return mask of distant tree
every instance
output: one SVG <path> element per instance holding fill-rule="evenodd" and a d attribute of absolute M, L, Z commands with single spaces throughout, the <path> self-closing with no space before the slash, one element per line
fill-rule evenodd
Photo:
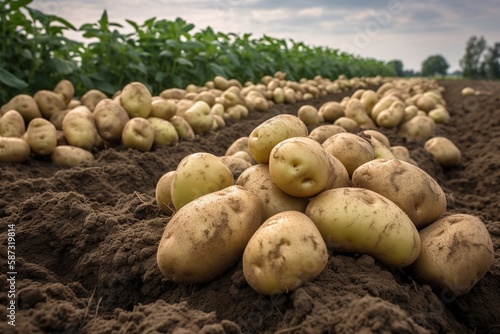
<path fill-rule="evenodd" d="M 462 67 L 463 77 L 468 78 L 477 78 L 481 77 L 485 73 L 481 73 L 481 58 L 486 47 L 486 41 L 483 37 L 471 36 L 467 42 L 466 46 L 465 55 L 461 58 L 460 63 L 461 69 Z"/>
<path fill-rule="evenodd" d="M 411 69 L 408 69 L 403 71 L 403 76 L 406 77 L 416 77 L 420 76 L 420 72 L 417 72 Z"/>
<path fill-rule="evenodd" d="M 422 66 L 421 72 L 422 76 L 429 76 L 442 75 L 442 76 L 446 75 L 449 67 L 448 63 L 443 56 L 439 55 L 432 55 L 423 61 Z"/>
<path fill-rule="evenodd" d="M 393 67 L 396 74 L 396 76 L 401 77 L 404 75 L 403 70 L 403 64 L 401 60 L 399 60 L 395 59 L 397 60 L 392 60 L 388 62 L 388 65 Z"/>
<path fill-rule="evenodd" d="M 481 74 L 487 79 L 493 80 L 496 79 L 500 79 L 500 43 L 497 42 L 492 46 L 488 48 L 482 62 L 480 67 L 481 69 Z"/>

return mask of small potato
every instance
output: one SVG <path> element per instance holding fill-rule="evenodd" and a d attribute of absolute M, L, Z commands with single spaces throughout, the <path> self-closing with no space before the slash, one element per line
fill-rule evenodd
<path fill-rule="evenodd" d="M 299 109 L 297 113 L 297 117 L 305 123 L 303 124 L 310 125 L 315 125 L 319 123 L 318 111 L 314 106 L 308 105 L 304 105 L 299 108 Z"/>
<path fill-rule="evenodd" d="M 331 123 L 335 122 L 338 118 L 346 116 L 345 115 L 345 107 L 340 104 L 339 102 L 334 101 L 330 101 L 321 105 L 320 110 L 319 108 L 318 112 L 323 118 L 325 122 L 331 122 Z"/>
<path fill-rule="evenodd" d="M 358 135 L 369 142 L 373 150 L 373 155 L 374 159 L 390 159 L 394 158 L 394 156 L 391 151 L 390 148 L 383 144 L 374 136 L 367 135 L 364 131 Z"/>
<path fill-rule="evenodd" d="M 359 127 L 363 129 L 370 129 L 376 128 L 376 126 L 372 119 L 369 116 L 363 106 L 360 100 L 358 99 L 351 98 L 346 106 L 345 113 L 346 117 L 350 118 L 354 120 L 358 123 Z"/>
<path fill-rule="evenodd" d="M 374 159 L 374 153 L 370 142 L 357 135 L 350 133 L 339 133 L 327 139 L 322 145 L 325 150 L 340 161 L 345 167 L 350 177 L 355 169 L 367 162 Z"/>
<path fill-rule="evenodd" d="M 273 98 L 274 102 L 278 104 L 282 104 L 285 102 L 285 98 L 284 91 L 282 87 L 275 87 L 273 91 Z"/>
<path fill-rule="evenodd" d="M 31 151 L 39 155 L 43 156 L 51 154 L 57 145 L 57 131 L 54 125 L 47 120 L 43 118 L 38 118 L 31 121 L 28 126 L 27 131 L 27 141 L 30 146 Z"/>
<path fill-rule="evenodd" d="M 242 186 L 246 189 L 256 194 L 263 202 L 266 214 L 266 219 L 280 212 L 292 210 L 304 212 L 309 199 L 296 197 L 288 194 L 279 188 L 273 180 L 269 171 L 269 166 L 266 164 L 258 164 L 250 167 L 243 171 L 236 181 L 236 184 Z"/>
<path fill-rule="evenodd" d="M 391 145 L 390 150 L 394 156 L 394 158 L 411 163 L 412 164 L 418 166 L 417 162 L 411 158 L 409 150 L 405 146 L 401 146 L 397 145 L 398 146 L 392 146 Z"/>
<path fill-rule="evenodd" d="M 123 107 L 127 112 L 130 118 L 139 117 L 146 118 L 150 115 L 152 104 L 152 96 L 149 90 L 143 83 L 139 82 L 131 82 L 124 87 L 121 92 L 120 97 L 120 102 Z"/>
<path fill-rule="evenodd" d="M 303 213 L 296 211 L 284 211 L 267 219 L 253 235 L 246 246 L 243 256 L 243 274 L 249 285 L 257 292 L 266 295 L 286 293 L 294 290 L 317 277 L 325 268 L 328 258 L 327 248 L 318 230 L 312 221 Z"/>
<path fill-rule="evenodd" d="M 332 136 L 338 133 L 343 133 L 348 132 L 342 127 L 337 125 L 331 124 L 324 124 L 326 125 L 321 125 L 317 127 L 310 132 L 309 137 L 317 141 L 321 144 L 327 139 Z"/>
<path fill-rule="evenodd" d="M 226 125 L 225 121 L 224 121 L 223 117 L 214 114 L 212 115 L 213 119 L 213 125 L 212 130 L 215 130 L 224 128 Z"/>
<path fill-rule="evenodd" d="M 53 91 L 60 96 L 67 106 L 74 97 L 75 91 L 75 90 L 74 86 L 72 82 L 68 80 L 62 80 L 58 82 Z"/>
<path fill-rule="evenodd" d="M 225 153 L 226 156 L 232 155 L 236 152 L 240 151 L 244 151 L 249 153 L 248 145 L 248 141 L 249 137 L 240 137 L 230 145 L 227 149 Z"/>
<path fill-rule="evenodd" d="M 157 183 L 155 191 L 155 196 L 156 202 L 161 211 L 167 214 L 172 214 L 175 209 L 172 201 L 171 192 L 171 186 L 175 172 L 176 171 L 170 171 L 166 173 L 161 177 Z"/>
<path fill-rule="evenodd" d="M 195 138 L 196 136 L 193 130 L 187 121 L 182 117 L 176 115 L 171 118 L 170 118 L 169 122 L 174 126 L 178 134 L 180 140 L 181 139 L 190 140 Z"/>
<path fill-rule="evenodd" d="M 350 118 L 346 117 L 341 117 L 336 120 L 335 119 L 334 125 L 337 125 L 342 127 L 348 131 L 353 131 L 359 128 L 359 127 L 358 123 L 354 120 Z"/>
<path fill-rule="evenodd" d="M 165 99 L 170 100 L 168 99 L 179 100 L 184 99 L 187 92 L 185 89 L 175 88 L 164 89 L 160 94 L 160 96 Z"/>
<path fill-rule="evenodd" d="M 380 112 L 376 118 L 376 122 L 380 127 L 391 128 L 397 127 L 403 119 L 405 115 L 405 106 L 403 102 L 399 101 L 394 101 L 389 108 Z"/>
<path fill-rule="evenodd" d="M 411 139 L 427 140 L 434 136 L 436 125 L 433 119 L 432 119 L 427 116 L 418 115 L 405 122 L 400 124 L 398 129 L 398 133 L 404 137 Z"/>
<path fill-rule="evenodd" d="M 395 204 L 381 195 L 367 189 L 347 187 L 328 190 L 314 197 L 307 206 L 305 214 L 312 220 L 320 232 L 327 245 L 337 250 L 367 254 L 386 264 L 399 267 L 409 266 L 418 256 L 421 248 L 419 234 L 409 217 Z"/>
<path fill-rule="evenodd" d="M 26 161 L 29 157 L 31 152 L 29 144 L 24 140 L 20 138 L 12 137 L 0 137 L 0 162 L 17 163 Z"/>
<path fill-rule="evenodd" d="M 368 115 L 371 115 L 371 111 L 377 102 L 378 102 L 379 98 L 378 94 L 374 91 L 372 90 L 365 90 L 359 98 L 362 104 Z"/>
<path fill-rule="evenodd" d="M 67 109 L 65 110 L 59 111 L 53 114 L 49 120 L 56 128 L 58 130 L 62 130 L 62 123 L 64 118 L 70 110 L 71 109 Z"/>
<path fill-rule="evenodd" d="M 276 145 L 270 153 L 269 168 L 270 174 L 273 180 L 280 189 L 289 194 L 296 197 L 304 198 L 313 196 L 324 190 L 329 189 L 340 183 L 344 183 L 348 178 L 342 167 L 339 171 L 333 167 L 339 168 L 340 164 L 335 164 L 334 160 L 330 154 L 316 141 L 308 137 L 293 137 L 284 140 Z"/>
<path fill-rule="evenodd" d="M 371 111 L 370 115 L 373 120 L 376 120 L 380 112 L 387 109 L 395 102 L 399 101 L 401 102 L 398 98 L 392 95 L 388 95 L 381 98 L 373 107 Z"/>
<path fill-rule="evenodd" d="M 129 120 L 129 116 L 127 112 L 119 103 L 114 100 L 106 98 L 98 102 L 94 109 L 93 114 L 95 120 L 96 128 L 100 137 L 107 142 L 119 142 L 122 137 L 122 133 L 125 126 Z"/>
<path fill-rule="evenodd" d="M 225 109 L 223 105 L 219 103 L 215 103 L 211 108 L 211 112 L 213 115 L 217 115 L 221 117 L 224 117 L 225 111 Z"/>
<path fill-rule="evenodd" d="M 86 106 L 79 106 L 69 111 L 64 118 L 62 124 L 62 130 L 69 145 L 79 147 L 90 151 L 95 144 L 97 139 L 97 131 L 92 113 Z"/>
<path fill-rule="evenodd" d="M 220 158 L 212 154 L 204 152 L 199 152 L 188 155 L 182 159 L 177 167 L 172 184 L 171 195 L 174 206 L 178 210 L 186 204 L 203 195 L 217 191 L 230 186 L 234 184 L 234 179 L 231 170 L 223 162 Z"/>
<path fill-rule="evenodd" d="M 87 107 L 90 111 L 93 111 L 98 103 L 102 100 L 108 98 L 104 93 L 99 90 L 95 89 L 92 89 L 88 91 L 81 97 L 80 101 L 80 105 Z"/>
<path fill-rule="evenodd" d="M 154 128 L 148 120 L 144 118 L 140 117 L 134 117 L 129 120 L 125 125 L 122 132 L 122 142 L 124 146 L 130 148 L 145 152 L 150 151 L 152 147 L 154 142 L 155 132 Z"/>
<path fill-rule="evenodd" d="M 168 121 L 164 119 L 156 117 L 148 117 L 147 119 L 153 127 L 154 131 L 154 145 L 159 146 L 172 146 L 178 143 L 179 139 L 179 136 L 175 127 Z"/>
<path fill-rule="evenodd" d="M 90 152 L 84 149 L 78 147 L 66 145 L 60 145 L 53 150 L 51 154 L 51 159 L 53 163 L 61 165 L 68 167 L 74 167 L 94 160 L 94 155 Z"/>
<path fill-rule="evenodd" d="M 446 123 L 451 117 L 446 108 L 445 108 L 441 106 L 441 107 L 436 108 L 431 110 L 427 113 L 428 117 L 435 121 L 436 124 Z"/>
<path fill-rule="evenodd" d="M 413 117 L 417 116 L 418 112 L 419 111 L 417 107 L 413 105 L 410 105 L 405 107 L 405 114 L 401 122 L 402 123 L 406 122 L 413 118 Z"/>
<path fill-rule="evenodd" d="M 252 164 L 248 161 L 240 157 L 234 156 L 235 155 L 231 155 L 229 156 L 222 156 L 220 157 L 222 161 L 231 171 L 233 175 L 233 179 L 236 180 L 241 174 L 243 172 L 248 168 L 252 166 Z"/>
<path fill-rule="evenodd" d="M 215 76 L 213 80 L 215 88 L 219 89 L 224 91 L 225 90 L 229 88 L 229 83 L 227 79 L 221 76 Z"/>
<path fill-rule="evenodd" d="M 291 115 L 284 114 L 275 116 L 262 123 L 258 126 L 250 133 L 248 141 L 248 147 L 251 155 L 254 160 L 259 163 L 268 163 L 270 154 L 275 145 L 288 138 L 294 137 L 307 136 L 308 132 L 307 126 L 298 117 Z"/>
<path fill-rule="evenodd" d="M 424 111 L 427 113 L 436 107 L 436 103 L 435 100 L 428 96 L 424 95 L 420 96 L 422 97 L 419 97 L 415 104 L 419 109 Z"/>
<path fill-rule="evenodd" d="M 152 100 L 151 105 L 151 110 L 149 116 L 150 117 L 156 117 L 161 118 L 167 120 L 169 120 L 176 114 L 177 110 L 177 104 L 171 100 L 161 98 L 159 99 Z"/>
<path fill-rule="evenodd" d="M 439 219 L 420 231 L 420 236 L 422 247 L 420 254 L 411 267 L 418 280 L 433 287 L 443 293 L 450 292 L 457 296 L 467 294 L 473 287 L 487 272 L 493 263 L 494 259 L 494 251 L 491 237 L 483 222 L 477 217 L 466 214 L 453 214 Z"/>
<path fill-rule="evenodd" d="M 40 111 L 44 118 L 50 119 L 53 114 L 59 111 L 66 109 L 66 104 L 60 96 L 52 91 L 46 90 L 40 90 L 35 93 L 33 97 L 38 106 Z"/>
<path fill-rule="evenodd" d="M 0 117 L 0 137 L 16 137 L 21 138 L 24 134 L 26 130 L 25 123 L 22 115 L 18 111 L 14 110 L 9 110 Z"/>
<path fill-rule="evenodd" d="M 184 117 L 191 127 L 196 134 L 201 135 L 208 133 L 211 129 L 214 121 L 211 111 L 210 106 L 206 102 L 202 101 L 197 101 L 184 113 Z"/>
<path fill-rule="evenodd" d="M 198 94 L 196 94 L 196 96 L 194 99 L 195 102 L 200 101 L 202 101 L 206 103 L 211 107 L 215 105 L 216 104 L 216 100 L 215 95 L 209 92 L 202 92 Z"/>
<path fill-rule="evenodd" d="M 362 133 L 369 135 L 376 138 L 376 139 L 387 147 L 390 147 L 390 141 L 386 135 L 379 131 L 377 130 L 370 129 L 366 130 L 363 130 Z"/>
<path fill-rule="evenodd" d="M 445 137 L 433 137 L 425 142 L 424 149 L 432 155 L 435 156 L 434 157 L 442 167 L 450 167 L 459 165 L 461 162 L 461 151 L 452 141 Z"/>
<path fill-rule="evenodd" d="M 25 94 L 20 94 L 15 96 L 7 103 L 1 107 L 0 111 L 0 115 L 1 115 L 11 110 L 15 110 L 19 112 L 27 125 L 31 120 L 35 118 L 42 117 L 40 110 L 36 102 L 32 96 Z"/>
<path fill-rule="evenodd" d="M 473 88 L 469 87 L 464 87 L 466 88 L 463 88 L 461 92 L 462 96 L 468 96 L 475 95 L 476 93 L 476 92 Z"/>
<path fill-rule="evenodd" d="M 68 102 L 67 109 L 74 109 L 76 107 L 81 105 L 81 104 L 80 100 L 72 99 L 69 103 Z"/>
<path fill-rule="evenodd" d="M 237 263 L 241 258 L 249 240 L 262 223 L 264 219 L 264 211 L 262 201 L 254 194 L 238 186 L 231 186 L 224 189 L 200 197 L 184 206 L 176 212 L 165 227 L 157 252 L 157 265 L 165 278 L 178 283 L 188 284 L 209 282 L 221 275 Z"/>
<path fill-rule="evenodd" d="M 447 203 L 445 193 L 436 181 L 422 169 L 410 163 L 396 159 L 375 159 L 364 164 L 357 168 L 352 175 L 352 185 L 355 187 L 365 188 L 376 192 L 390 200 L 400 207 L 410 218 L 418 229 L 423 228 L 439 218 L 445 212 Z"/>

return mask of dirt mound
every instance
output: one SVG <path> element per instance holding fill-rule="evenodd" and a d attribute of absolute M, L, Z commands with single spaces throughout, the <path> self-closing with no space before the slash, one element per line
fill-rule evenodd
<path fill-rule="evenodd" d="M 45 158 L 33 158 L 23 164 L 0 164 L 0 219 L 3 231 L 15 223 L 16 239 L 16 283 L 17 301 L 16 328 L 0 322 L 0 333 L 302 333 L 437 333 L 500 333 L 500 202 L 500 141 L 500 84 L 469 81 L 442 81 L 452 120 L 438 127 L 438 134 L 449 137 L 463 152 L 463 165 L 445 170 L 424 150 L 422 141 L 402 139 L 392 131 L 385 131 L 393 145 L 406 145 L 415 161 L 441 184 L 449 199 L 448 211 L 475 214 L 482 218 L 493 237 L 496 259 L 491 269 L 468 295 L 457 298 L 415 282 L 409 273 L 385 266 L 366 255 L 331 254 L 327 267 L 314 281 L 290 294 L 268 297 L 257 294 L 245 282 L 240 263 L 214 282 L 198 285 L 180 285 L 164 280 L 156 265 L 156 250 L 164 227 L 171 218 L 157 209 L 154 199 L 155 184 L 165 172 L 175 169 L 180 160 L 188 154 L 201 151 L 222 155 L 233 141 L 250 133 L 253 128 L 268 118 L 281 113 L 295 114 L 301 104 L 280 106 L 266 113 L 252 113 L 248 119 L 233 123 L 216 133 L 171 147 L 143 153 L 120 146 L 96 152 L 96 160 L 80 167 L 68 169 L 55 166 Z M 7 306 L 9 287 L 5 270 L 0 277 L 0 302 Z M 463 98 L 459 92 L 466 86 L 471 86 L 487 93 L 482 95 Z M 312 101 L 318 107 L 327 100 L 339 100 L 342 94 Z M 0 256 L 3 269 L 7 259 L 7 250 L 1 246 Z M 5 247 L 7 235 L 2 231 L 0 241 Z M 8 311 L 2 306 L 0 314 L 4 320 Z"/>

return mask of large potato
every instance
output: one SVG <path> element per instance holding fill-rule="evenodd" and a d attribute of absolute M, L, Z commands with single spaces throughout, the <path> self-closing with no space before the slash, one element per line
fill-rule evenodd
<path fill-rule="evenodd" d="M 150 92 L 146 86 L 142 83 L 138 82 L 131 82 L 124 87 L 121 92 L 120 97 L 120 102 L 123 107 L 127 112 L 130 118 L 138 117 L 147 118 L 151 112 L 152 102 L 152 96 Z"/>
<path fill-rule="evenodd" d="M 254 194 L 238 186 L 231 186 L 224 189 L 200 197 L 186 205 L 176 212 L 166 226 L 157 251 L 157 263 L 160 270 L 167 279 L 180 283 L 201 283 L 210 281 L 221 275 L 239 261 L 249 240 L 262 223 L 264 219 L 264 210 L 261 200 Z"/>
<path fill-rule="evenodd" d="M 256 194 L 263 202 L 266 214 L 266 219 L 280 212 L 292 210 L 302 212 L 304 212 L 308 202 L 308 198 L 301 198 L 290 195 L 286 193 L 278 187 L 271 177 L 269 170 L 269 166 L 266 164 L 258 164 L 250 167 L 241 173 L 236 182 L 236 184 L 242 186 L 246 189 Z"/>
<path fill-rule="evenodd" d="M 445 293 L 450 292 L 456 295 L 462 295 L 468 293 L 472 288 L 488 271 L 494 260 L 494 251 L 491 238 L 483 222 L 477 217 L 466 214 L 452 214 L 436 221 L 420 231 L 422 246 L 420 254 L 412 267 L 417 278 L 423 282 L 441 290 Z"/>
<path fill-rule="evenodd" d="M 0 117 L 0 137 L 16 137 L 21 138 L 24 134 L 26 130 L 25 122 L 22 115 L 18 111 L 14 110 L 9 110 Z"/>
<path fill-rule="evenodd" d="M 118 142 L 121 140 L 124 127 L 129 120 L 128 114 L 122 106 L 114 100 L 106 98 L 98 102 L 93 111 L 93 114 L 97 131 L 103 140 L 110 142 Z"/>
<path fill-rule="evenodd" d="M 399 125 L 398 133 L 404 137 L 411 139 L 427 140 L 434 136 L 436 125 L 434 120 L 427 116 L 422 115 L 418 115 L 405 122 Z"/>
<path fill-rule="evenodd" d="M 293 137 L 284 140 L 277 144 L 272 150 L 270 155 L 269 166 L 270 175 L 277 186 L 285 192 L 293 196 L 304 198 L 313 196 L 326 189 L 330 189 L 335 183 L 337 178 L 343 176 L 337 171 L 335 171 L 330 154 L 314 139 L 307 137 Z"/>
<path fill-rule="evenodd" d="M 66 145 L 60 145 L 53 150 L 51 154 L 51 159 L 53 163 L 61 165 L 68 167 L 74 167 L 86 162 L 94 161 L 94 155 L 90 152 L 82 148 Z"/>
<path fill-rule="evenodd" d="M 172 202 L 171 191 L 171 186 L 175 173 L 175 169 L 174 171 L 170 171 L 166 173 L 161 177 L 157 183 L 155 190 L 155 196 L 156 202 L 158 206 L 164 213 L 169 214 L 173 213 L 175 208 Z"/>
<path fill-rule="evenodd" d="M 9 162 L 14 163 L 26 161 L 29 157 L 31 152 L 29 144 L 24 140 L 20 138 L 12 137 L 0 137 L 0 162 Z"/>
<path fill-rule="evenodd" d="M 208 133 L 211 129 L 214 121 L 210 106 L 206 102 L 202 101 L 197 101 L 184 113 L 184 117 L 191 127 L 196 134 L 204 134 Z"/>
<path fill-rule="evenodd" d="M 374 159 L 374 153 L 371 144 L 366 140 L 355 134 L 345 132 L 347 133 L 342 133 L 336 134 L 325 140 L 322 145 L 325 150 L 333 156 L 342 162 L 350 176 L 351 176 L 355 169 L 366 162 Z"/>
<path fill-rule="evenodd" d="M 424 149 L 432 155 L 438 162 L 442 167 L 450 167 L 459 165 L 461 161 L 461 151 L 452 141 L 445 137 L 438 136 L 431 138 L 424 143 Z"/>
<path fill-rule="evenodd" d="M 296 211 L 284 211 L 269 218 L 259 227 L 246 246 L 243 256 L 243 273 L 249 285 L 257 292 L 267 295 L 286 293 L 294 290 L 317 277 L 325 268 L 328 258 L 327 248 L 318 230 L 312 221 L 303 213 Z"/>
<path fill-rule="evenodd" d="M 124 146 L 145 152 L 151 150 L 154 142 L 155 132 L 154 128 L 148 120 L 144 118 L 140 117 L 134 117 L 129 120 L 125 125 L 122 132 L 122 142 Z"/>
<path fill-rule="evenodd" d="M 54 125 L 47 120 L 43 118 L 38 118 L 31 121 L 28 126 L 27 131 L 27 141 L 30 146 L 32 152 L 42 156 L 51 154 L 57 145 L 57 131 Z"/>
<path fill-rule="evenodd" d="M 288 138 L 294 137 L 307 136 L 308 132 L 307 126 L 298 117 L 290 115 L 283 114 L 274 117 L 262 123 L 258 126 L 250 133 L 248 141 L 248 147 L 251 155 L 256 162 L 261 163 L 268 163 L 270 154 L 275 145 Z"/>
<path fill-rule="evenodd" d="M 206 194 L 217 191 L 230 186 L 234 184 L 234 179 L 231 170 L 224 164 L 220 158 L 212 154 L 205 152 L 199 152 L 188 155 L 181 160 L 178 165 L 172 183 L 171 195 L 174 206 L 178 210 L 185 205 L 195 199 Z"/>
<path fill-rule="evenodd" d="M 69 111 L 64 118 L 62 124 L 62 129 L 66 140 L 69 145 L 79 147 L 90 151 L 95 144 L 97 139 L 97 131 L 92 113 L 86 106 L 79 106 Z"/>
<path fill-rule="evenodd" d="M 402 267 L 410 265 L 417 257 L 420 251 L 420 239 L 417 229 L 409 218 L 396 204 L 379 194 L 367 189 L 346 187 L 328 190 L 314 197 L 307 206 L 305 213 L 315 223 L 327 245 L 341 251 L 356 252 L 370 255 L 382 262 L 393 266 Z"/>
<path fill-rule="evenodd" d="M 19 112 L 22 116 L 27 125 L 31 120 L 35 118 L 42 117 L 40 110 L 36 102 L 32 96 L 25 94 L 20 94 L 15 96 L 11 100 L 1 107 L 0 111 L 0 115 L 10 110 L 15 110 Z"/>
<path fill-rule="evenodd" d="M 179 136 L 176 129 L 173 124 L 166 120 L 161 118 L 155 117 L 148 117 L 147 119 L 153 127 L 154 131 L 154 145 L 161 146 L 171 146 L 177 144 L 179 140 Z"/>
<path fill-rule="evenodd" d="M 38 106 L 39 109 L 43 117 L 49 120 L 53 114 L 59 111 L 66 109 L 66 104 L 63 100 L 59 95 L 52 91 L 46 90 L 40 90 L 35 93 L 33 97 Z"/>
<path fill-rule="evenodd" d="M 352 184 L 353 186 L 372 190 L 387 198 L 399 206 L 410 218 L 418 229 L 421 229 L 439 218 L 445 212 L 447 204 L 444 191 L 434 179 L 422 169 L 410 163 L 396 159 L 375 159 L 362 165 L 355 170 L 352 176 Z"/>

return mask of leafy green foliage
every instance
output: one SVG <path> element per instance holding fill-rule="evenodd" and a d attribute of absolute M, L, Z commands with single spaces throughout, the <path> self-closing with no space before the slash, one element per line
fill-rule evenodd
<path fill-rule="evenodd" d="M 280 71 L 287 72 L 287 79 L 296 80 L 320 75 L 326 78 L 335 78 L 342 74 L 348 77 L 359 76 L 395 76 L 394 67 L 375 59 L 359 57 L 324 47 L 312 47 L 293 40 L 278 39 L 266 35 L 254 39 L 251 34 L 217 33 L 210 27 L 193 33 L 194 25 L 178 17 L 175 21 L 151 18 L 142 23 L 126 20 L 134 32 L 126 34 L 119 31 L 124 28 L 121 24 L 110 21 L 105 10 L 96 23 L 87 23 L 77 28 L 61 17 L 45 14 L 28 6 L 33 0 L 4 0 L 0 6 L 0 104 L 18 93 L 32 94 L 41 89 L 51 89 L 62 79 L 68 79 L 74 83 L 77 97 L 90 89 L 99 89 L 110 96 L 131 81 L 142 81 L 155 95 L 169 87 L 184 87 L 191 83 L 201 85 L 218 75 L 236 79 L 243 83 L 247 81 L 255 82 L 264 76 Z M 86 43 L 70 40 L 63 35 L 68 30 L 79 31 Z"/>
<path fill-rule="evenodd" d="M 467 41 L 465 53 L 460 62 L 463 72 L 463 77 L 467 78 L 496 80 L 500 79 L 500 43 L 496 42 L 493 46 L 487 46 L 486 40 L 482 37 L 473 36 Z"/>

